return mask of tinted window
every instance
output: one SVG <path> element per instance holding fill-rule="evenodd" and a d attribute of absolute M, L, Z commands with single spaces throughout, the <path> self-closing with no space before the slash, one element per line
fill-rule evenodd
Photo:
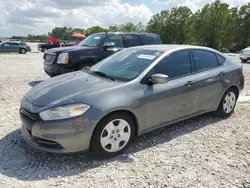
<path fill-rule="evenodd" d="M 153 35 L 147 34 L 149 35 L 143 35 L 141 36 L 143 40 L 143 43 L 147 45 L 156 44 L 162 44 L 162 42 L 157 35 Z"/>
<path fill-rule="evenodd" d="M 115 47 L 119 47 L 123 48 L 124 46 L 123 39 L 121 35 L 112 35 L 114 36 L 110 36 L 107 40 L 106 42 L 113 42 L 115 45 Z"/>
<path fill-rule="evenodd" d="M 126 47 L 139 46 L 141 45 L 141 42 L 138 36 L 136 35 L 123 35 L 125 43 L 125 45 Z"/>
<path fill-rule="evenodd" d="M 217 60 L 217 59 L 214 53 L 203 50 L 192 50 L 194 58 L 196 71 L 202 71 L 210 69 L 216 67 L 218 65 Z"/>
<path fill-rule="evenodd" d="M 88 37 L 79 43 L 78 46 L 82 46 L 95 47 L 100 46 L 100 44 L 104 39 L 106 36 L 103 34 L 95 34 L 88 36 Z"/>
<path fill-rule="evenodd" d="M 18 46 L 20 44 L 16 43 L 11 43 L 12 46 Z"/>
<path fill-rule="evenodd" d="M 225 62 L 225 58 L 217 54 L 216 55 L 218 60 L 218 64 L 221 65 L 223 65 Z"/>
<path fill-rule="evenodd" d="M 150 74 L 160 73 L 168 75 L 170 79 L 179 77 L 187 75 L 191 73 L 191 66 L 189 52 L 186 50 L 184 51 L 177 52 L 167 57 L 158 63 L 153 70 L 154 71 Z"/>
<path fill-rule="evenodd" d="M 89 69 L 93 72 L 95 71 L 99 71 L 111 76 L 116 79 L 119 80 L 125 81 L 129 81 L 135 78 L 143 71 L 154 61 L 161 55 L 165 52 L 161 51 L 151 50 L 141 49 L 125 49 L 106 58 L 93 66 Z"/>
<path fill-rule="evenodd" d="M 3 46 L 10 46 L 12 44 L 10 43 L 3 43 Z"/>

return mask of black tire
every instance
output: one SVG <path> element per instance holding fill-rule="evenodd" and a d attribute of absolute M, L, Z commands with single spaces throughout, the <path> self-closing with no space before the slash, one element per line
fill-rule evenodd
<path fill-rule="evenodd" d="M 117 112 L 109 115 L 103 118 L 98 124 L 94 131 L 91 139 L 90 148 L 94 153 L 97 157 L 106 158 L 113 157 L 124 152 L 127 148 L 135 136 L 135 123 L 133 119 L 130 114 L 119 112 Z M 127 143 L 121 140 L 116 140 L 120 143 L 118 145 L 122 147 L 124 147 L 119 150 L 120 151 L 110 152 L 104 149 L 101 143 L 101 136 L 103 136 L 105 132 L 103 132 L 106 125 L 116 119 L 118 119 L 125 120 L 130 128 L 130 133 L 131 133 L 128 141 L 127 142 Z M 109 137 L 109 134 L 106 135 Z M 127 126 L 124 130 L 127 128 L 128 128 Z M 124 145 L 121 144 L 124 143 Z M 106 148 L 108 146 L 107 144 Z M 117 127 L 119 124 L 118 122 L 118 124 Z M 117 138 L 118 139 L 119 135 Z"/>
<path fill-rule="evenodd" d="M 238 97 L 238 93 L 235 88 L 229 88 L 225 93 L 222 98 L 220 102 L 219 106 L 216 112 L 216 115 L 219 117 L 225 118 L 230 116 L 234 111 L 234 109 L 236 105 Z M 227 108 L 225 110 L 224 107 L 224 103 L 226 103 L 226 99 L 225 101 L 227 95 L 231 94 L 229 93 L 233 93 L 235 95 L 234 99 L 235 97 L 235 101 L 234 105 L 229 105 L 230 112 L 226 112 Z"/>
<path fill-rule="evenodd" d="M 18 53 L 22 54 L 26 54 L 27 50 L 23 48 L 19 50 L 21 51 Z"/>
<path fill-rule="evenodd" d="M 91 67 L 93 64 L 90 62 L 83 62 L 85 63 L 80 63 L 76 66 L 75 71 L 77 71 L 81 70 L 85 67 Z"/>
<path fill-rule="evenodd" d="M 245 59 L 241 59 L 242 64 L 243 63 L 247 63 L 247 60 Z"/>
<path fill-rule="evenodd" d="M 47 71 L 44 72 L 49 76 L 52 77 L 57 76 L 55 74 Z"/>

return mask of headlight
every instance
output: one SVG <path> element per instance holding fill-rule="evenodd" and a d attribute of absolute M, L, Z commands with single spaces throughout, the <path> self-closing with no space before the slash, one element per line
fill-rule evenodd
<path fill-rule="evenodd" d="M 69 57 L 68 53 L 62 53 L 58 56 L 57 63 L 58 64 L 68 64 Z"/>
<path fill-rule="evenodd" d="M 85 113 L 90 107 L 89 105 L 83 104 L 71 104 L 73 105 L 68 105 L 57 107 L 53 109 L 52 109 L 42 112 L 39 114 L 42 119 L 45 120 L 49 120 L 64 119 L 79 116 Z"/>

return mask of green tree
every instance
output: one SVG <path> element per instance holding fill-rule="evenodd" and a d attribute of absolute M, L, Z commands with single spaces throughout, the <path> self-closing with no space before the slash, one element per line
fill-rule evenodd
<path fill-rule="evenodd" d="M 87 35 L 90 35 L 96 33 L 102 32 L 106 32 L 108 30 L 99 26 L 94 26 L 92 27 L 87 29 L 86 31 Z"/>

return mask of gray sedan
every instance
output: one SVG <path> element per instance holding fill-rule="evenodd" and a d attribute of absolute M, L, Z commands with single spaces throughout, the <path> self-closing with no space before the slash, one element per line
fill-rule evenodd
<path fill-rule="evenodd" d="M 5 42 L 0 43 L 0 53 L 5 53 L 16 52 L 22 54 L 26 54 L 26 52 L 30 52 L 31 50 L 30 46 L 24 43 L 20 42 L 7 41 Z"/>
<path fill-rule="evenodd" d="M 233 113 L 239 93 L 243 89 L 244 81 L 241 64 L 233 62 L 221 53 L 215 50 L 203 47 L 179 45 L 150 45 L 125 49 L 105 59 L 88 69 L 62 75 L 46 80 L 32 88 L 21 101 L 20 115 L 22 122 L 22 132 L 25 139 L 32 147 L 44 151 L 56 153 L 65 153 L 91 150 L 99 156 L 108 157 L 114 156 L 124 151 L 135 136 L 141 135 L 154 129 L 208 112 L 216 112 L 217 116 L 226 117 Z"/>

